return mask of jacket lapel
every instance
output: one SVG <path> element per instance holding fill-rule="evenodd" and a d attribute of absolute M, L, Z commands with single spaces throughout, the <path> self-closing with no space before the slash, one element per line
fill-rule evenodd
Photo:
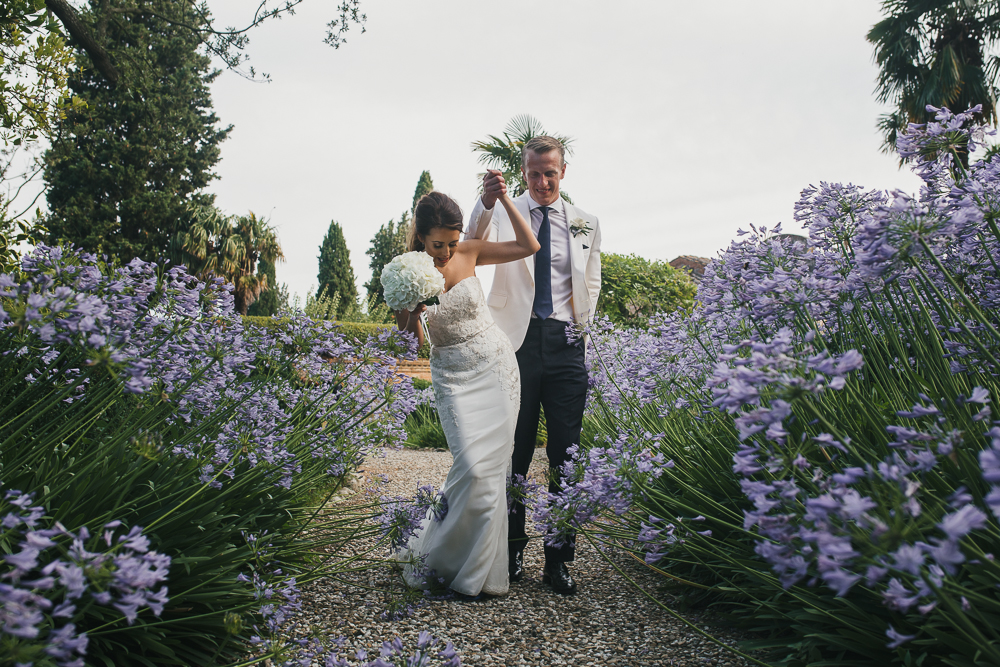
<path fill-rule="evenodd" d="M 528 223 L 530 229 L 532 226 L 531 213 L 529 207 L 529 195 L 525 193 L 512 200 L 517 209 Z M 524 259 L 532 285 L 534 284 L 535 255 L 530 255 Z M 511 240 L 515 239 L 512 233 Z M 513 231 L 511 226 L 511 232 Z"/>
<path fill-rule="evenodd" d="M 582 245 L 587 236 L 582 234 L 575 236 L 569 231 L 569 241 L 571 260 L 571 276 L 572 284 L 574 317 L 578 316 L 581 305 L 578 302 L 577 295 L 586 294 L 584 287 L 585 265 Z M 565 208 L 567 227 L 571 227 L 573 220 L 580 217 L 574 206 L 566 202 Z"/>

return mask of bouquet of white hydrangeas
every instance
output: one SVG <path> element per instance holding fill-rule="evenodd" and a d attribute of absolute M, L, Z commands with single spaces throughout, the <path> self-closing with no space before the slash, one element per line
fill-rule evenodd
<path fill-rule="evenodd" d="M 412 311 L 419 304 L 438 296 L 444 291 L 445 285 L 444 275 L 435 267 L 433 258 L 424 251 L 411 251 L 395 257 L 382 269 L 381 278 L 386 303 L 393 311 L 402 310 Z"/>

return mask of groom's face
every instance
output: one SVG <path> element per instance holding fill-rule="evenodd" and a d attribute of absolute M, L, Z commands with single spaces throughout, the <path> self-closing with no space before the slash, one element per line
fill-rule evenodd
<path fill-rule="evenodd" d="M 525 155 L 522 172 L 533 200 L 544 207 L 556 201 L 559 197 L 560 182 L 564 178 L 566 166 L 558 150 L 551 150 L 540 154 L 529 150 Z"/>

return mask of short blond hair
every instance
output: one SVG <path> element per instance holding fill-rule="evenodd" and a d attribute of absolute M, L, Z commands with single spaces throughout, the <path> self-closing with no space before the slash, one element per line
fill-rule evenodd
<path fill-rule="evenodd" d="M 541 135 L 530 138 L 522 147 L 522 167 L 526 166 L 526 156 L 529 151 L 533 152 L 539 155 L 547 153 L 553 150 L 557 150 L 560 155 L 561 163 L 565 164 L 565 148 L 562 142 L 554 137 L 544 135 Z"/>

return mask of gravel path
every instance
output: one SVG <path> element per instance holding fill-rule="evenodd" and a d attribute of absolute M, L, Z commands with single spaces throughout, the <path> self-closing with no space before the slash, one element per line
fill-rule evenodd
<path fill-rule="evenodd" d="M 750 664 L 692 631 L 637 592 L 586 541 L 581 541 L 571 570 L 580 590 L 574 597 L 559 596 L 541 584 L 542 554 L 540 542 L 531 543 L 525 553 L 526 580 L 512 586 L 509 596 L 471 603 L 448 600 L 427 600 L 412 616 L 395 622 L 378 618 L 384 608 L 384 594 L 333 581 L 319 581 L 303 589 L 303 621 L 330 636 L 344 636 L 351 655 L 358 647 L 376 655 L 382 642 L 399 635 L 407 647 L 415 646 L 418 633 L 423 629 L 444 640 L 453 642 L 465 665 L 654 665 L 689 666 Z M 371 456 L 361 468 L 362 477 L 388 476 L 388 494 L 412 496 L 419 482 L 442 485 L 452 461 L 447 450 L 387 450 L 383 456 Z M 696 612 L 684 616 L 726 642 L 734 642 L 742 637 L 738 631 L 711 625 Z M 640 566 L 622 562 L 623 567 L 649 591 L 657 591 L 663 580 Z M 389 584 L 390 573 L 365 575 L 364 584 L 380 587 Z M 545 465 L 544 450 L 537 450 L 531 474 L 541 480 Z"/>

